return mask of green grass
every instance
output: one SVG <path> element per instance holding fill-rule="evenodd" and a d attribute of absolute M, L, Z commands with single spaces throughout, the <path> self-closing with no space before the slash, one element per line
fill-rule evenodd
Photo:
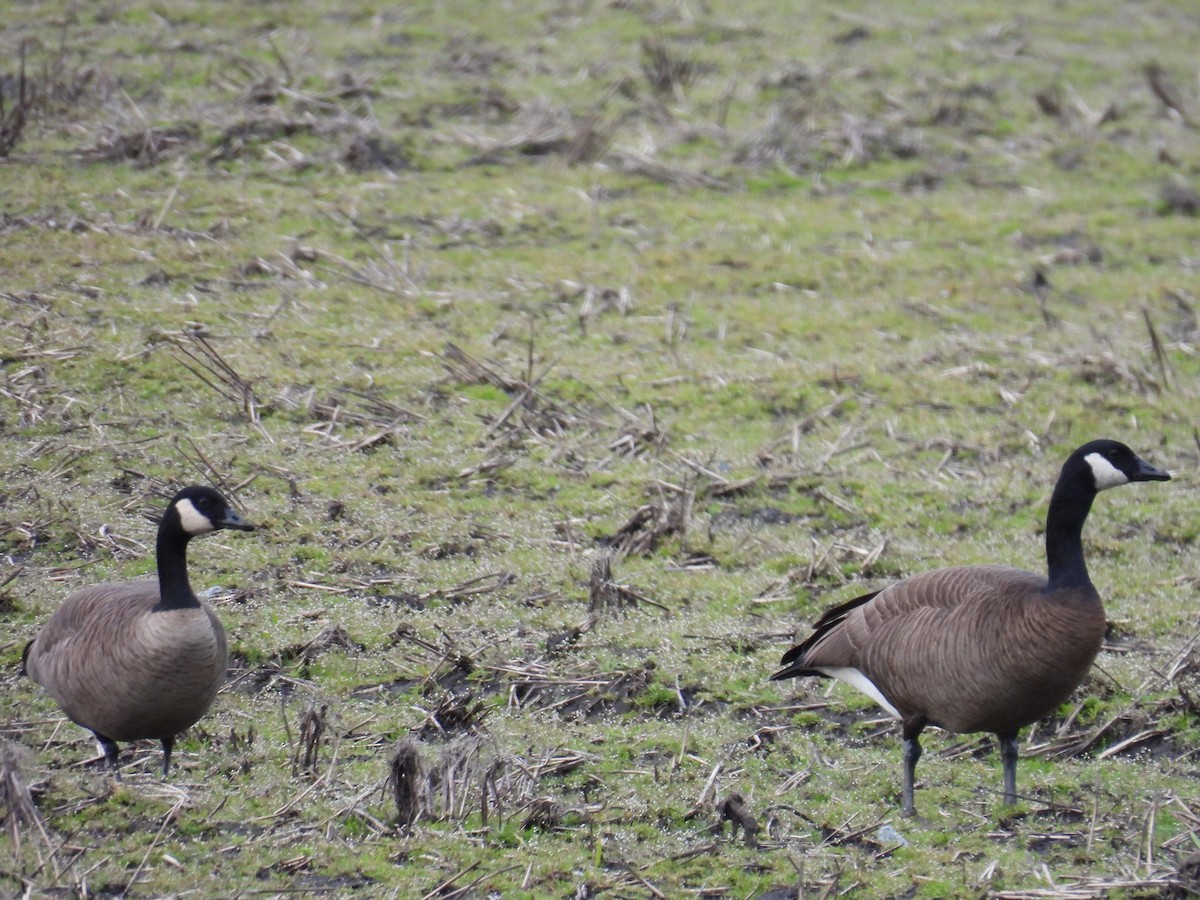
<path fill-rule="evenodd" d="M 10 11 L 0 43 L 6 110 L 23 41 L 36 100 L 0 173 L 0 615 L 7 627 L 0 722 L 47 829 L 0 835 L 0 892 L 146 896 L 273 892 L 578 896 L 757 896 L 785 888 L 820 895 L 935 897 L 1043 891 L 1157 895 L 1197 844 L 1192 794 L 1197 735 L 1185 668 L 1194 626 L 1195 219 L 1161 212 L 1163 182 L 1190 174 L 1198 139 L 1149 89 L 1143 67 L 1156 59 L 1191 110 L 1195 14 L 1183 4 L 1000 7 L 976 3 L 788 8 L 768 3 L 450 3 L 397 7 L 166 2 L 154 6 L 29 3 Z M 986 740 L 929 733 L 913 822 L 898 820 L 900 752 L 895 731 L 863 696 L 824 684 L 767 682 L 780 654 L 828 606 L 934 565 L 996 561 L 1042 568 L 1041 527 L 1056 470 L 1072 447 L 1098 434 L 1125 440 L 1176 478 L 1101 496 L 1085 535 L 1092 575 L 1108 602 L 1112 644 L 1074 702 L 1023 737 L 1017 812 L 999 807 L 1000 763 Z M 170 485 L 220 480 L 264 531 L 199 542 L 190 556 L 197 589 L 215 585 L 234 657 L 229 688 L 181 744 L 171 782 L 159 784 L 154 746 L 128 748 L 124 784 L 83 766 L 91 741 L 16 671 L 22 645 L 72 588 L 151 572 L 152 515 Z M 418 737 L 423 766 L 443 779 L 414 829 L 402 831 L 384 781 L 395 742 Z M 628 605 L 589 609 L 589 571 L 646 506 L 675 524 L 613 565 Z M 763 828 L 758 849 L 713 834 L 716 803 L 739 792 Z M 329 718 L 315 774 L 293 773 L 302 713 L 313 704 Z M 195 374 L 198 330 L 253 394 L 256 422 L 235 388 Z M 350 646 L 304 650 L 329 625 L 343 629 Z M 523 825 L 539 800 L 558 805 L 558 825 Z M 1030 285 L 1039 266 L 1051 282 L 1044 313 Z M 910 842 L 895 849 L 878 832 L 888 821 Z M 1108 724 L 1081 756 L 1057 756 Z M 1060 116 L 1043 113 L 1037 93 L 1058 98 Z"/>

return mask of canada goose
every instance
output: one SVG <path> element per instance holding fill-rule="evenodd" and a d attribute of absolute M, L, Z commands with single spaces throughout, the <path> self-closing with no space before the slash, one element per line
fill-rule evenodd
<path fill-rule="evenodd" d="M 163 749 L 163 776 L 167 777 L 175 736 L 200 719 L 212 703 L 226 673 L 227 651 L 223 627 L 211 609 L 194 595 L 187 578 L 186 547 L 191 538 L 220 529 L 254 530 L 215 489 L 192 485 L 174 495 L 160 523 L 156 543 L 157 578 L 89 586 L 70 595 L 23 650 L 23 668 L 32 679 L 45 687 L 70 719 L 94 733 L 113 772 L 117 774 L 118 740 L 159 739 Z"/>
<path fill-rule="evenodd" d="M 1048 578 L 1015 568 L 987 565 L 952 567 L 919 574 L 826 611 L 806 641 L 788 651 L 772 680 L 812 674 L 840 679 L 865 693 L 902 723 L 904 769 L 902 796 L 904 816 L 914 816 L 913 789 L 915 767 L 922 753 L 918 738 L 925 726 L 934 725 L 954 733 L 993 732 L 999 739 L 1006 805 L 1016 803 L 1017 731 L 1054 711 L 1082 681 L 1101 645 L 1106 623 L 1102 602 L 1088 575 L 1081 540 L 1082 527 L 1098 491 L 1134 481 L 1166 481 L 1170 475 L 1139 458 L 1123 443 L 1101 439 L 1081 446 L 1065 462 L 1050 501 L 1045 532 Z"/>

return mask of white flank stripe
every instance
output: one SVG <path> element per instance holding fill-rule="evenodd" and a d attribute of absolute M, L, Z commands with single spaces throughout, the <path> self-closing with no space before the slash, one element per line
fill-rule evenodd
<path fill-rule="evenodd" d="M 1114 466 L 1100 454 L 1094 452 L 1086 455 L 1085 460 L 1091 468 L 1098 491 L 1107 489 L 1128 483 L 1129 479 L 1126 474 Z"/>
<path fill-rule="evenodd" d="M 863 692 L 881 706 L 884 710 L 897 719 L 902 718 L 900 712 L 888 701 L 874 684 L 860 671 L 851 667 L 819 667 L 817 671 L 848 684 Z"/>
<path fill-rule="evenodd" d="M 215 529 L 209 518 L 196 509 L 190 500 L 185 498 L 176 503 L 176 509 L 179 515 L 182 527 L 185 532 L 194 535 L 207 534 Z"/>

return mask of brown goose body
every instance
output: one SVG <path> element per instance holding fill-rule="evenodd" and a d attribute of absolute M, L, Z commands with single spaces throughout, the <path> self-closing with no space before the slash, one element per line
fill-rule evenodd
<path fill-rule="evenodd" d="M 214 489 L 193 485 L 175 495 L 160 522 L 156 547 L 157 578 L 87 587 L 70 595 L 23 650 L 23 671 L 44 686 L 71 720 L 95 733 L 113 772 L 117 772 L 118 741 L 157 739 L 163 746 L 163 775 L 168 774 L 175 736 L 198 721 L 210 708 L 223 681 L 227 662 L 226 632 L 212 610 L 195 596 L 187 577 L 186 549 L 191 538 L 225 528 L 253 530 Z"/>
<path fill-rule="evenodd" d="M 948 568 L 916 575 L 828 612 L 817 624 L 813 636 L 784 656 L 784 665 L 802 660 L 804 667 L 789 674 L 826 674 L 823 670 L 850 667 L 865 675 L 901 719 L 919 718 L 953 733 L 1008 733 L 1045 717 L 1067 699 L 1086 675 L 1102 643 L 1107 622 L 1099 595 L 1091 586 L 1048 592 L 1046 577 L 1011 567 L 981 565 Z"/>
<path fill-rule="evenodd" d="M 1082 682 L 1100 648 L 1106 624 L 1102 602 L 1088 575 L 1082 548 L 1082 528 L 1098 491 L 1135 481 L 1169 480 L 1170 475 L 1146 463 L 1119 441 L 1101 440 L 1082 445 L 1064 464 L 1049 505 L 1046 528 L 1047 577 L 1011 567 L 989 565 L 952 567 L 916 575 L 831 609 L 815 625 L 812 635 L 785 654 L 773 679 L 812 675 L 833 677 L 859 688 L 901 721 L 904 750 L 903 812 L 914 815 L 913 790 L 915 767 L 921 755 L 919 735 L 931 724 L 955 733 L 992 732 L 999 737 L 1006 803 L 1016 802 L 1017 736 L 1019 729 L 1053 712 Z"/>
<path fill-rule="evenodd" d="M 209 710 L 223 680 L 228 660 L 224 628 L 207 604 L 180 609 L 156 610 L 161 598 L 157 580 L 143 580 L 86 587 L 70 596 L 42 628 L 25 658 L 26 671 L 33 680 L 45 687 L 71 721 L 114 741 L 172 738 L 196 722 Z"/>

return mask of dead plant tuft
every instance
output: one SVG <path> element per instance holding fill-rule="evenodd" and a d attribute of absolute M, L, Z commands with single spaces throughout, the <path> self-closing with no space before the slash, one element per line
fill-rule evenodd
<path fill-rule="evenodd" d="M 294 777 L 300 774 L 315 775 L 321 740 L 327 728 L 328 705 L 323 703 L 319 709 L 312 702 L 301 716 L 299 728 L 299 742 L 292 756 L 292 773 Z"/>
<path fill-rule="evenodd" d="M 398 742 L 393 749 L 389 762 L 388 786 L 391 790 L 397 811 L 397 823 L 402 830 L 410 830 L 422 812 L 422 793 L 421 782 L 423 771 L 419 750 L 413 741 L 405 739 Z"/>
<path fill-rule="evenodd" d="M 599 674 L 583 674 L 568 676 L 552 673 L 546 666 L 511 664 L 502 668 L 513 677 L 509 700 L 510 707 L 532 707 L 552 712 L 569 719 L 586 720 L 594 716 L 610 713 L 622 714 L 632 710 L 638 697 L 644 693 L 654 678 L 656 667 L 653 661 L 647 661 L 642 667 Z"/>
<path fill-rule="evenodd" d="M 597 557 L 594 561 L 591 569 L 589 583 L 589 611 L 593 612 L 613 606 L 620 606 L 620 597 L 615 583 L 612 578 L 611 565 L 611 556 L 604 554 Z"/>
<path fill-rule="evenodd" d="M 533 348 L 531 339 L 527 369 L 523 377 L 513 376 L 497 364 L 480 362 L 452 343 L 446 345 L 442 355 L 442 363 L 452 377 L 466 384 L 490 384 L 515 397 L 512 401 L 489 425 L 489 437 L 497 440 L 504 436 L 555 439 L 580 422 L 582 417 L 564 404 L 557 402 L 539 389 L 540 384 L 553 367 L 553 363 L 535 375 L 533 371 Z M 510 462 L 506 457 L 498 456 L 490 467 L 506 465 Z M 478 473 L 469 469 L 463 477 Z"/>
<path fill-rule="evenodd" d="M 1200 194 L 1188 180 L 1176 174 L 1166 180 L 1161 189 L 1161 200 L 1159 210 L 1161 214 L 1166 215 L 1176 214 L 1194 217 L 1200 214 Z"/>
<path fill-rule="evenodd" d="M 238 159 L 256 144 L 272 142 L 302 134 L 314 134 L 319 130 L 316 123 L 309 118 L 291 119 L 280 117 L 260 117 L 246 118 L 225 128 L 214 149 L 208 157 L 208 162 L 225 162 Z"/>
<path fill-rule="evenodd" d="M 725 821 L 730 823 L 730 839 L 736 837 L 740 827 L 742 831 L 745 844 L 750 847 L 757 847 L 757 835 L 760 830 L 760 826 L 749 810 L 742 796 L 738 793 L 732 793 L 717 805 L 716 809 L 718 820 L 714 827 L 714 832 L 719 836 L 723 834 Z"/>
<path fill-rule="evenodd" d="M 240 409 L 249 421 L 270 441 L 269 436 L 263 428 L 260 419 L 261 405 L 250 382 L 241 376 L 219 352 L 207 336 L 199 331 L 193 330 L 167 338 L 167 343 L 173 348 L 180 363 L 220 396 Z"/>
<path fill-rule="evenodd" d="M 687 482 L 682 486 L 656 480 L 647 489 L 652 495 L 650 501 L 636 509 L 626 522 L 613 534 L 599 540 L 601 546 L 614 548 L 620 556 L 637 555 L 647 555 L 655 552 L 666 538 L 674 536 L 682 537 L 686 533 L 695 499 L 695 485 Z"/>
<path fill-rule="evenodd" d="M 350 452 L 368 453 L 395 442 L 396 435 L 404 426 L 425 420 L 425 416 L 388 400 L 375 390 L 362 391 L 345 388 L 334 389 L 323 399 L 317 399 L 316 390 L 310 387 L 291 385 L 280 394 L 278 403 L 291 409 L 305 411 L 313 417 L 314 423 L 305 430 L 309 433 L 323 436 L 337 446 Z M 341 438 L 339 433 L 353 428 L 364 429 L 366 435 Z"/>
<path fill-rule="evenodd" d="M 564 814 L 563 805 L 551 798 L 537 798 L 530 802 L 521 827 L 527 830 L 532 829 L 548 831 L 556 830 L 562 825 Z"/>
<path fill-rule="evenodd" d="M 1191 124 L 1187 108 L 1178 90 L 1171 81 L 1166 71 L 1156 60 L 1145 66 L 1143 71 L 1151 90 L 1161 103 L 1185 124 Z"/>
<path fill-rule="evenodd" d="M 1077 356 L 1058 359 L 1054 364 L 1069 371 L 1074 370 L 1075 377 L 1091 385 L 1130 388 L 1143 395 L 1162 393 L 1163 387 L 1150 371 L 1126 358 L 1109 350 L 1096 353 L 1083 353 Z"/>
<path fill-rule="evenodd" d="M 1060 84 L 1054 83 L 1035 92 L 1034 99 L 1040 111 L 1047 116 L 1060 119 L 1064 117 L 1064 108 L 1063 91 Z"/>
<path fill-rule="evenodd" d="M 339 625 L 329 623 L 319 633 L 307 642 L 286 648 L 281 655 L 283 661 L 299 660 L 302 666 L 307 666 L 323 654 L 333 649 L 341 649 L 361 652 L 364 648 L 362 644 L 353 640 L 347 631 Z"/>
<path fill-rule="evenodd" d="M 98 81 L 93 67 L 71 68 L 68 64 L 67 26 L 64 22 L 57 47 L 34 73 L 30 75 L 28 60 L 31 55 L 45 46 L 36 38 L 24 38 L 18 47 L 19 67 L 15 78 L 0 73 L 0 158 L 9 156 L 24 135 L 26 125 L 34 115 L 61 114 L 73 114 L 89 89 Z M 111 85 L 110 79 L 98 79 L 105 85 Z M 15 96 L 12 95 L 12 86 L 15 79 Z"/>
<path fill-rule="evenodd" d="M 1200 850 L 1192 852 L 1178 863 L 1178 875 L 1183 884 L 1183 896 L 1194 896 L 1200 892 Z"/>
<path fill-rule="evenodd" d="M 477 164 L 494 163 L 510 157 L 540 157 L 559 156 L 570 166 L 597 160 L 607 152 L 613 141 L 614 125 L 597 112 L 577 116 L 568 109 L 539 103 L 531 103 L 520 107 L 515 116 L 505 122 L 503 136 L 480 135 L 457 132 L 456 139 L 478 153 L 473 162 Z"/>
<path fill-rule="evenodd" d="M 593 113 L 575 120 L 566 145 L 562 152 L 563 157 L 568 166 L 573 166 L 594 161 L 602 157 L 611 145 L 613 140 L 613 126 L 598 114 Z"/>
<path fill-rule="evenodd" d="M 441 355 L 441 363 L 455 380 L 467 385 L 480 384 L 490 384 L 509 394 L 518 393 L 525 385 L 521 380 L 509 374 L 498 366 L 478 361 L 457 345 L 452 342 L 446 344 Z"/>
<path fill-rule="evenodd" d="M 630 458 L 639 456 L 646 452 L 655 453 L 662 450 L 669 443 L 669 435 L 658 423 L 653 409 L 647 405 L 646 410 L 648 422 L 633 417 L 621 428 L 617 437 L 608 445 L 610 450 L 619 456 Z"/>
<path fill-rule="evenodd" d="M 476 733 L 482 729 L 484 721 L 491 711 L 485 700 L 476 699 L 472 691 L 457 693 L 447 691 L 439 699 L 432 710 L 428 712 L 425 722 L 420 730 L 420 736 L 424 739 L 440 736 L 446 738 L 454 734 L 465 733 Z"/>
<path fill-rule="evenodd" d="M 1152 704 L 1132 702 L 1092 723 L 1081 725 L 1078 720 L 1089 701 L 1081 699 L 1062 720 L 1053 719 L 1035 726 L 1030 732 L 1028 750 L 1029 756 L 1045 756 L 1053 758 L 1074 758 L 1086 753 L 1094 753 L 1097 760 L 1136 753 L 1161 754 L 1178 752 L 1178 735 L 1166 723 L 1170 716 L 1180 711 L 1181 701 L 1172 698 Z M 980 752 L 985 745 L 981 740 L 962 743 L 945 755 Z M 1048 733 L 1044 738 L 1040 732 L 1044 727 Z"/>
<path fill-rule="evenodd" d="M 642 52 L 641 70 L 655 96 L 671 96 L 682 100 L 684 91 L 693 84 L 699 73 L 699 66 L 694 60 L 681 58 L 671 52 L 660 39 L 642 40 L 641 48 Z"/>
<path fill-rule="evenodd" d="M 20 47 L 20 63 L 17 96 L 14 103 L 7 103 L 4 88 L 4 79 L 0 77 L 0 157 L 7 157 L 17 145 L 26 125 L 28 113 L 33 103 L 33 98 L 26 76 L 26 54 L 27 42 L 23 41 Z"/>
<path fill-rule="evenodd" d="M 545 644 L 546 653 L 550 656 L 561 656 L 577 645 L 580 638 L 594 627 L 598 620 L 598 616 L 592 615 L 582 625 L 574 626 L 553 633 L 547 636 Z"/>
<path fill-rule="evenodd" d="M 587 810 L 567 810 L 545 794 L 542 779 L 559 777 L 575 770 L 587 760 L 595 758 L 572 750 L 556 748 L 532 757 L 505 754 L 495 755 L 485 752 L 485 744 L 476 737 L 450 743 L 421 780 L 422 814 L 438 820 L 460 821 L 479 810 L 484 827 L 501 827 L 510 811 L 526 810 L 522 828 L 558 829 L 568 814 L 587 815 Z"/>
<path fill-rule="evenodd" d="M 1180 697 L 1190 713 L 1194 715 L 1200 714 L 1200 650 L 1194 647 L 1177 661 L 1168 674 L 1169 681 L 1179 693 Z"/>
<path fill-rule="evenodd" d="M 733 186 L 730 181 L 658 160 L 642 152 L 631 150 L 613 150 L 605 159 L 614 167 L 626 173 L 684 189 L 693 189 L 702 188 L 720 191 L 730 191 Z"/>
<path fill-rule="evenodd" d="M 794 172 L 821 171 L 832 166 L 861 166 L 882 158 L 907 159 L 920 155 L 922 147 L 921 128 L 907 120 L 910 114 L 895 111 L 868 115 L 851 105 L 824 75 L 812 76 L 790 91 L 773 106 L 764 126 L 739 148 L 734 157 L 735 163 L 756 169 L 782 166 Z M 965 107 L 939 105 L 926 124 L 961 126 L 953 111 Z"/>
<path fill-rule="evenodd" d="M 355 172 L 364 172 L 374 170 L 384 170 L 394 172 L 410 169 L 414 167 L 412 155 L 404 145 L 378 136 L 360 135 L 355 136 L 341 154 L 341 161 Z"/>
<path fill-rule="evenodd" d="M 661 605 L 650 600 L 637 590 L 615 582 L 612 575 L 612 556 L 603 553 L 594 560 L 589 577 L 589 620 L 585 625 L 573 630 L 575 634 L 574 641 L 593 626 L 597 614 L 608 609 L 619 609 L 635 607 L 643 603 L 666 609 Z"/>
<path fill-rule="evenodd" d="M 21 774 L 23 750 L 14 744 L 5 741 L 0 747 L 0 808 L 4 812 L 3 819 L 15 852 L 19 857 L 21 845 L 21 830 L 23 826 L 36 828 L 38 835 L 49 844 L 45 827 L 28 786 Z"/>
<path fill-rule="evenodd" d="M 497 67 L 511 64 L 507 54 L 502 48 L 476 35 L 459 34 L 450 38 L 445 45 L 439 64 L 441 68 L 458 75 L 481 76 L 491 76 Z"/>
<path fill-rule="evenodd" d="M 92 146 L 78 152 L 81 158 L 94 162 L 108 162 L 131 161 L 138 167 L 146 168 L 180 155 L 201 139 L 200 127 L 194 123 L 183 123 L 175 126 L 147 127 L 126 132 L 115 132 L 103 137 Z"/>

